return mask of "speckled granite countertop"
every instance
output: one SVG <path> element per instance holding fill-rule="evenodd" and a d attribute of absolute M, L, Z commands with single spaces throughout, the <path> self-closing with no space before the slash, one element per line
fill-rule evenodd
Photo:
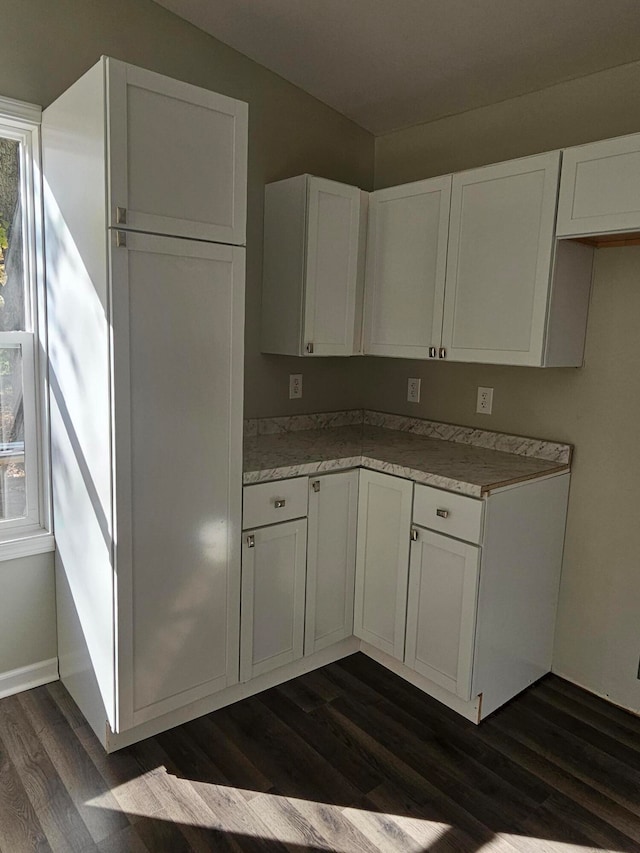
<path fill-rule="evenodd" d="M 373 412 L 345 412 L 328 415 L 268 419 L 246 423 L 243 483 L 247 484 L 345 469 L 360 466 L 479 498 L 499 487 L 550 474 L 569 471 L 572 447 L 567 445 Z"/>

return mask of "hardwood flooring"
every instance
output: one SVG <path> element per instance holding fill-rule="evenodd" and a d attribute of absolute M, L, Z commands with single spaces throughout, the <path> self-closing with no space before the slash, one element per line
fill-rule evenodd
<path fill-rule="evenodd" d="M 640 720 L 553 676 L 548 676 L 476 728 L 364 656 L 356 655 L 107 757 L 60 682 L 0 700 L 0 850 L 4 853 L 31 851 L 98 851 L 102 853 L 182 853 L 186 851 L 332 851 L 339 853 L 399 852 L 518 853 L 595 850 L 640 852 Z"/>

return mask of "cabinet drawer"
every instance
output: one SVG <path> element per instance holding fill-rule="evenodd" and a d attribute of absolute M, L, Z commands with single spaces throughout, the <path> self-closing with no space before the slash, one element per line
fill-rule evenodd
<path fill-rule="evenodd" d="M 268 525 L 287 520 L 306 516 L 308 504 L 308 478 L 302 477 L 243 487 L 243 529 Z"/>
<path fill-rule="evenodd" d="M 416 484 L 414 498 L 413 520 L 415 524 L 470 542 L 479 543 L 482 537 L 483 501 L 432 487 Z"/>

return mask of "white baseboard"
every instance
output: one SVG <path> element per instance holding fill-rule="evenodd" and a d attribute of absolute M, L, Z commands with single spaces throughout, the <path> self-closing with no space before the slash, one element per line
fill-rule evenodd
<path fill-rule="evenodd" d="M 58 657 L 38 662 L 28 666 L 0 673 L 0 699 L 50 682 L 58 680 Z"/>

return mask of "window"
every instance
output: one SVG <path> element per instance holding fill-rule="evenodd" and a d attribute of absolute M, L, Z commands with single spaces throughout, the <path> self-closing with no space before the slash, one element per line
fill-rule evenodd
<path fill-rule="evenodd" d="M 42 242 L 39 133 L 40 109 L 0 97 L 0 559 L 52 548 L 52 538 L 46 534 L 49 523 L 48 501 L 46 497 L 46 457 L 43 383 L 44 369 L 39 351 L 39 320 L 44 315 L 39 301 L 42 297 Z"/>

